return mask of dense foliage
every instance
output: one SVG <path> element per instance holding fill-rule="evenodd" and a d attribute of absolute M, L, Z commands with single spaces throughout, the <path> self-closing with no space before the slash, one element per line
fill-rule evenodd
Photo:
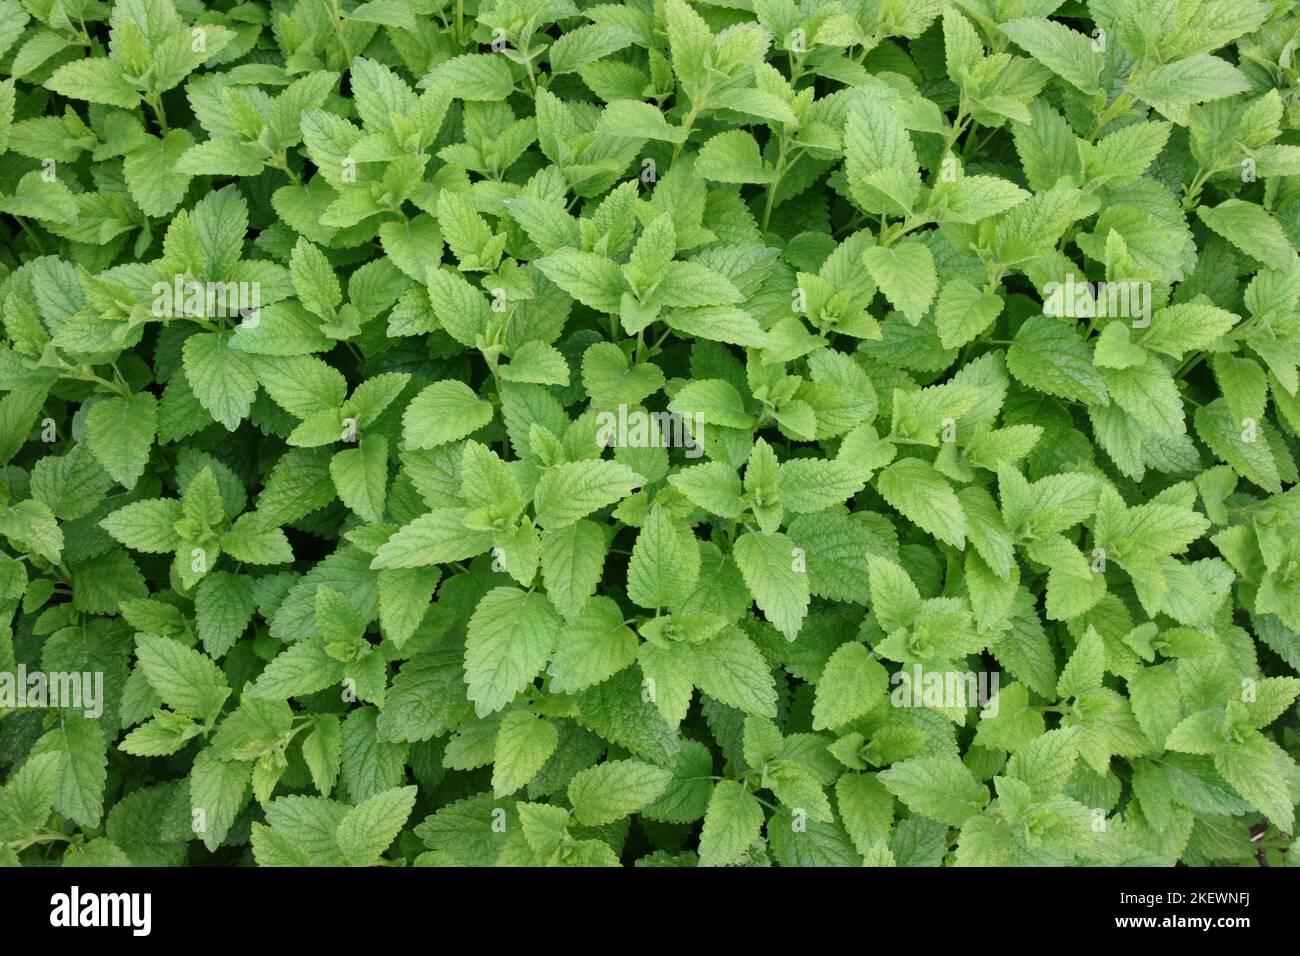
<path fill-rule="evenodd" d="M 1300 795 L 1300 493 L 1294 488 L 1300 417 L 1300 18 L 1292 0 L 637 0 L 248 0 L 0 0 L 0 302 L 5 334 L 0 359 L 0 863 L 127 865 L 1071 865 L 1287 863 Z"/>

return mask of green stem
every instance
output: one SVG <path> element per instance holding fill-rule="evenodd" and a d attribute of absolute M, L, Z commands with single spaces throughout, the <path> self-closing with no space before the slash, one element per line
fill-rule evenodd
<path fill-rule="evenodd" d="M 534 69 L 531 60 L 531 56 L 524 58 L 524 63 L 531 92 L 533 98 L 536 99 L 537 91 L 538 87 Z"/>
<path fill-rule="evenodd" d="M 1209 353 L 1203 351 L 1194 353 L 1185 360 L 1175 372 L 1174 377 L 1175 381 L 1183 381 L 1187 375 L 1203 362 L 1208 357 Z"/>
<path fill-rule="evenodd" d="M 691 100 L 691 108 L 683 122 L 683 135 L 681 141 L 676 144 L 672 156 L 673 163 L 677 160 L 693 129 L 694 124 L 712 87 L 707 85 L 699 91 L 698 97 L 692 95 Z"/>
<path fill-rule="evenodd" d="M 20 841 L 16 841 L 7 845 L 16 853 L 20 853 L 32 846 L 57 842 L 71 842 L 72 837 L 62 834 L 50 833 L 46 833 Z"/>
<path fill-rule="evenodd" d="M 1137 80 L 1136 75 L 1130 75 L 1125 88 L 1109 106 L 1105 107 L 1097 117 L 1087 137 L 1089 142 L 1093 142 L 1105 126 L 1128 111 L 1132 104 L 1133 99 L 1128 90 Z"/>
<path fill-rule="evenodd" d="M 1197 174 L 1185 192 L 1182 201 L 1183 209 L 1189 211 L 1196 205 L 1205 182 L 1217 171 L 1206 167 L 1198 167 Z"/>
<path fill-rule="evenodd" d="M 957 140 L 966 128 L 970 118 L 967 114 L 964 93 L 959 100 L 958 109 L 940 155 L 945 155 L 949 153 Z"/>
<path fill-rule="evenodd" d="M 1208 358 L 1211 353 L 1206 351 L 1196 351 L 1187 356 L 1175 370 L 1174 377 L 1176 381 L 1182 381 L 1193 370 Z M 1252 316 L 1228 334 L 1228 338 L 1234 341 L 1242 339 L 1245 333 L 1249 331 L 1257 324 L 1259 316 Z"/>
<path fill-rule="evenodd" d="M 145 97 L 145 101 L 149 106 L 154 115 L 160 131 L 164 136 L 169 132 L 169 128 L 163 104 L 159 93 L 153 93 Z"/>
<path fill-rule="evenodd" d="M 350 70 L 354 56 L 349 43 L 344 34 L 342 12 L 337 0 L 323 0 L 326 4 L 328 13 L 330 14 L 333 31 L 339 42 L 347 64 Z M 459 28 L 456 34 L 459 38 Z"/>
<path fill-rule="evenodd" d="M 1083 337 L 1086 341 L 1090 339 L 1096 329 L 1100 316 L 1093 316 L 1089 321 Z"/>
<path fill-rule="evenodd" d="M 777 162 L 772 180 L 767 184 L 764 209 L 761 228 L 764 233 L 768 230 L 773 209 L 777 189 L 786 171 L 786 163 L 788 148 L 788 142 L 784 130 L 780 133 Z"/>
<path fill-rule="evenodd" d="M 32 241 L 36 247 L 39 254 L 43 256 L 46 252 L 44 244 L 39 235 L 35 232 L 23 216 L 14 215 L 13 217 L 17 222 L 22 230 Z"/>
<path fill-rule="evenodd" d="M 303 184 L 300 178 L 289 166 L 287 161 L 287 157 L 282 151 L 266 161 L 266 165 L 285 173 L 295 187 L 301 187 Z"/>
<path fill-rule="evenodd" d="M 788 61 L 790 73 L 789 81 L 791 88 L 797 88 L 797 84 L 804 72 L 804 64 L 805 54 L 794 54 L 787 50 Z"/>
<path fill-rule="evenodd" d="M 132 397 L 131 390 L 124 385 L 104 378 L 96 374 L 87 366 L 66 366 L 75 370 L 73 377 L 79 380 L 93 382 L 103 389 L 128 400 Z"/>
<path fill-rule="evenodd" d="M 693 104 L 691 109 L 685 118 L 682 125 L 683 132 L 682 139 L 674 147 L 672 155 L 672 161 L 676 162 L 693 128 L 694 122 L 698 115 L 699 109 Z"/>

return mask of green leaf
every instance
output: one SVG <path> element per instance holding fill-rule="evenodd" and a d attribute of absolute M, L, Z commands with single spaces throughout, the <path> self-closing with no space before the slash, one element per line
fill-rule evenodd
<path fill-rule="evenodd" d="M 248 416 L 257 389 L 258 381 L 252 360 L 245 354 L 231 348 L 229 333 L 200 333 L 187 338 L 183 349 L 185 375 L 195 398 L 214 420 L 220 423 L 229 431 L 234 431 L 241 420 Z"/>
<path fill-rule="evenodd" d="M 579 520 L 570 524 L 543 532 L 540 539 L 541 570 L 547 594 L 555 608 L 570 622 L 580 613 L 596 590 L 604 564 L 606 549 L 605 535 L 598 524 L 584 520 Z"/>
<path fill-rule="evenodd" d="M 626 287 L 622 271 L 614 261 L 604 256 L 563 248 L 535 262 L 536 267 L 549 279 L 582 304 L 600 312 L 617 313 L 621 297 Z"/>
<path fill-rule="evenodd" d="M 187 130 L 177 129 L 169 132 L 160 139 L 151 137 L 146 142 L 127 153 L 123 163 L 123 172 L 132 197 L 147 215 L 161 217 L 170 214 L 184 199 L 191 181 L 191 175 L 177 168 L 181 156 L 195 144 L 193 138 Z"/>
<path fill-rule="evenodd" d="M 736 862 L 760 836 L 764 821 L 763 810 L 757 799 L 736 781 L 724 780 L 717 784 L 709 801 L 700 838 L 700 866 L 725 866 Z"/>
<path fill-rule="evenodd" d="M 569 370 L 562 354 L 552 347 L 534 341 L 524 343 L 514 354 L 509 365 L 502 369 L 502 378 L 508 381 L 529 382 L 538 384 L 566 386 L 569 381 Z"/>
<path fill-rule="evenodd" d="M 492 537 L 488 532 L 467 530 L 464 524 L 468 511 L 461 508 L 442 508 L 418 517 L 397 531 L 379 548 L 370 566 L 375 569 L 420 567 L 463 560 L 487 551 L 491 547 Z"/>
<path fill-rule="evenodd" d="M 563 622 L 544 595 L 526 593 L 513 587 L 497 587 L 485 595 L 469 620 L 465 654 L 465 676 L 468 687 L 468 696 L 480 717 L 502 709 L 542 671 L 555 648 Z"/>
<path fill-rule="evenodd" d="M 911 324 L 916 325 L 921 321 L 934 298 L 937 287 L 936 272 L 932 254 L 926 246 L 919 242 L 908 240 L 891 247 L 871 246 L 864 253 L 866 268 L 889 302 L 904 315 Z"/>
<path fill-rule="evenodd" d="M 1256 204 L 1236 199 L 1229 199 L 1214 207 L 1199 207 L 1197 213 L 1204 223 L 1248 255 L 1273 268 L 1288 269 L 1295 260 L 1295 251 L 1279 224 L 1270 214 Z"/>
<path fill-rule="evenodd" d="M 552 75 L 559 75 L 578 71 L 583 67 L 627 47 L 637 40 L 637 33 L 626 28 L 610 24 L 593 23 L 568 31 L 551 46 L 549 53 Z"/>
<path fill-rule="evenodd" d="M 1027 386 L 1050 395 L 1091 404 L 1108 404 L 1106 380 L 1094 364 L 1091 351 L 1072 327 L 1061 320 L 1041 315 L 1028 318 L 1017 332 L 1007 355 L 1007 367 L 1016 379 Z"/>
<path fill-rule="evenodd" d="M 425 388 L 412 400 L 403 416 L 403 435 L 408 449 L 428 449 L 459 440 L 475 432 L 492 420 L 494 412 L 492 403 L 479 398 L 466 384 L 455 381 L 441 381 Z"/>
<path fill-rule="evenodd" d="M 940 222 L 951 221 L 966 223 L 975 223 L 1017 206 L 1030 198 L 1030 194 L 1006 180 L 990 176 L 968 175 L 949 181 L 941 180 L 932 191 L 928 213 Z"/>
<path fill-rule="evenodd" d="M 181 713 L 199 720 L 212 722 L 230 693 L 224 674 L 208 657 L 170 638 L 142 634 L 137 637 L 136 647 L 140 665 L 150 685 L 166 705 Z"/>
<path fill-rule="evenodd" d="M 612 4 L 386 1 L 268 4 L 0 1 L 0 213 L 6 222 L 0 304 L 0 865 L 11 866 L 1128 866 L 1286 866 L 1300 784 L 1294 718 L 1300 691 L 1300 205 L 1293 10 L 1285 3 L 681 0 Z"/>
<path fill-rule="evenodd" d="M 195 757 L 189 784 L 193 831 L 211 852 L 221 845 L 248 797 L 253 764 L 245 761 L 225 761 L 217 759 L 209 747 Z"/>
<path fill-rule="evenodd" d="M 270 565 L 293 561 L 293 553 L 287 538 L 280 528 L 267 525 L 257 513 L 247 513 L 239 517 L 228 532 L 221 536 L 221 547 L 238 561 L 256 565 Z"/>
<path fill-rule="evenodd" d="M 1098 92 L 1098 81 L 1105 58 L 1094 49 L 1092 39 L 1057 22 L 1045 19 L 1024 18 L 1001 23 L 998 28 L 1035 59 L 1084 93 L 1090 94 Z"/>
<path fill-rule="evenodd" d="M 113 538 L 130 548 L 148 553 L 165 553 L 176 549 L 181 543 L 181 539 L 173 527 L 182 517 L 181 503 L 172 499 L 151 499 L 131 503 L 105 517 L 100 524 Z"/>
<path fill-rule="evenodd" d="M 1067 785 L 1074 771 L 1079 753 L 1078 731 L 1072 727 L 1053 730 L 1041 735 L 1013 755 L 1007 766 L 1008 775 L 1026 784 L 1034 797 L 1041 800 L 1058 793 Z"/>
<path fill-rule="evenodd" d="M 940 757 L 913 757 L 895 764 L 878 774 L 878 779 L 895 796 L 914 811 L 949 825 L 959 827 L 988 801 L 988 791 L 955 756 Z"/>
<path fill-rule="evenodd" d="M 757 142 L 748 132 L 735 130 L 717 134 L 702 146 L 696 160 L 695 170 L 698 175 L 714 181 L 728 183 L 769 183 L 773 178 L 773 173 L 763 163 Z"/>
<path fill-rule="evenodd" d="M 568 693 L 585 690 L 604 681 L 625 668 L 636 659 L 638 643 L 636 636 L 625 623 L 622 611 L 616 603 L 607 597 L 597 596 L 585 602 L 581 610 L 566 623 L 563 636 L 548 668 L 551 689 L 557 692 Z"/>
<path fill-rule="evenodd" d="M 304 696 L 341 681 L 344 675 L 344 665 L 326 652 L 323 642 L 318 639 L 297 642 L 278 654 L 261 673 L 250 692 L 254 697 L 271 700 L 283 700 L 293 696 Z"/>
<path fill-rule="evenodd" d="M 302 752 L 313 782 L 322 795 L 328 797 L 336 782 L 341 768 L 341 749 L 340 726 L 338 718 L 327 715 L 319 719 L 310 733 L 304 738 Z"/>
<path fill-rule="evenodd" d="M 896 509 L 924 530 L 942 541 L 959 549 L 964 548 L 967 534 L 967 520 L 960 502 L 947 479 L 930 464 L 915 458 L 903 458 L 891 465 L 877 477 L 877 486 L 881 495 Z"/>
<path fill-rule="evenodd" d="M 1132 93 L 1140 99 L 1145 100 L 1172 120 L 1183 123 L 1187 121 L 1187 104 L 1208 102 L 1223 99 L 1251 88 L 1249 82 L 1239 70 L 1221 58 L 1204 53 L 1196 53 L 1188 57 L 1156 67 L 1132 85 Z"/>
<path fill-rule="evenodd" d="M 534 777 L 554 752 L 559 742 L 559 734 L 554 725 L 545 719 L 523 710 L 515 710 L 507 713 L 502 720 L 495 746 L 492 778 L 494 795 L 499 798 L 512 794 Z"/>
<path fill-rule="evenodd" d="M 51 754 L 56 757 L 53 782 L 53 807 L 56 812 L 89 829 L 99 827 L 103 814 L 108 757 L 106 736 L 96 720 L 79 716 L 64 716 L 58 726 L 46 734 L 32 746 L 31 755 Z"/>
<path fill-rule="evenodd" d="M 899 115 L 885 102 L 862 97 L 851 103 L 844 133 L 845 166 L 844 173 L 855 203 L 866 212 L 902 216 L 911 213 L 921 188 L 917 157 L 908 132 Z"/>
<path fill-rule="evenodd" d="M 339 849 L 350 866 L 366 866 L 374 864 L 399 833 L 413 809 L 417 793 L 417 787 L 408 786 L 382 791 L 371 796 L 348 811 L 338 825 L 336 836 Z"/>
<path fill-rule="evenodd" d="M 253 619 L 256 604 L 252 583 L 248 578 L 223 571 L 217 571 L 205 576 L 195 590 L 195 612 L 198 634 L 206 652 L 215 658 L 223 656 L 235 643 Z"/>
<path fill-rule="evenodd" d="M 538 483 L 533 499 L 537 523 L 546 530 L 565 527 L 604 507 L 613 504 L 630 494 L 632 489 L 644 482 L 644 478 L 625 465 L 615 462 L 597 459 L 565 463 L 546 469 Z"/>
<path fill-rule="evenodd" d="M 1294 801 L 1288 781 L 1294 769 L 1294 763 L 1278 746 L 1259 734 L 1250 734 L 1240 741 L 1229 745 L 1215 753 L 1214 766 L 1227 782 L 1250 803 L 1285 832 L 1290 832 L 1294 823 Z"/>
<path fill-rule="evenodd" d="M 442 62 L 421 80 L 419 86 L 425 88 L 445 84 L 454 90 L 457 98 L 468 101 L 494 101 L 506 99 L 514 89 L 514 83 L 504 58 L 491 54 L 464 54 Z"/>
<path fill-rule="evenodd" d="M 375 522 L 382 520 L 385 505 L 388 476 L 388 443 L 382 435 L 367 435 L 362 438 L 358 448 L 339 451 L 330 461 L 330 473 L 341 501 L 365 521 Z"/>
<path fill-rule="evenodd" d="M 797 550 L 786 535 L 776 532 L 751 532 L 744 533 L 735 543 L 734 557 L 750 593 L 767 619 L 791 641 L 797 636 L 807 613 L 810 597 L 806 571 L 795 570 L 799 564 Z"/>
<path fill-rule="evenodd" d="M 128 398 L 114 397 L 107 398 L 91 407 L 86 419 L 86 441 L 96 459 L 113 479 L 128 489 L 133 488 L 144 472 L 155 437 L 157 426 L 157 402 L 152 394 L 142 392 Z"/>
<path fill-rule="evenodd" d="M 637 760 L 615 760 L 606 762 L 578 773 L 568 785 L 568 795 L 575 819 L 584 826 L 597 826 L 615 821 L 644 808 L 662 794 L 673 776 L 670 770 Z"/>
<path fill-rule="evenodd" d="M 817 684 L 815 701 L 813 707 L 813 729 L 820 730 L 841 727 L 874 710 L 884 702 L 889 679 L 884 667 L 872 657 L 866 647 L 853 641 L 840 646 L 828 660 Z"/>
<path fill-rule="evenodd" d="M 703 692 L 720 702 L 748 714 L 770 717 L 776 714 L 777 696 L 771 670 L 755 643 L 735 628 L 727 628 L 718 635 L 692 647 L 690 656 L 694 665 L 693 680 Z"/>
<path fill-rule="evenodd" d="M 689 528 L 676 523 L 661 507 L 651 511 L 636 540 L 628 568 L 628 598 L 639 606 L 649 608 L 665 608 L 681 604 L 692 594 L 698 578 L 700 559 L 696 538 Z"/>
<path fill-rule="evenodd" d="M 973 340 L 990 327 L 1002 311 L 1003 301 L 999 296 L 981 291 L 973 285 L 961 279 L 954 279 L 944 285 L 940 291 L 935 310 L 935 322 L 941 343 L 946 348 L 957 348 Z"/>
<path fill-rule="evenodd" d="M 140 94 L 136 87 L 125 78 L 118 64 L 110 58 L 92 58 L 68 62 L 58 67 L 46 82 L 47 88 L 66 97 L 130 109 L 140 102 Z"/>

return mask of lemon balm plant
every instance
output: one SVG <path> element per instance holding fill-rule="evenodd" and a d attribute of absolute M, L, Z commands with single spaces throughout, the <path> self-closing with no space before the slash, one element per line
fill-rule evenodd
<path fill-rule="evenodd" d="M 0 388 L 0 862 L 12 865 L 1280 865 L 1295 859 L 1300 648 L 1300 262 L 1300 15 L 1288 0 L 631 0 L 295 0 L 0 0 Z"/>

